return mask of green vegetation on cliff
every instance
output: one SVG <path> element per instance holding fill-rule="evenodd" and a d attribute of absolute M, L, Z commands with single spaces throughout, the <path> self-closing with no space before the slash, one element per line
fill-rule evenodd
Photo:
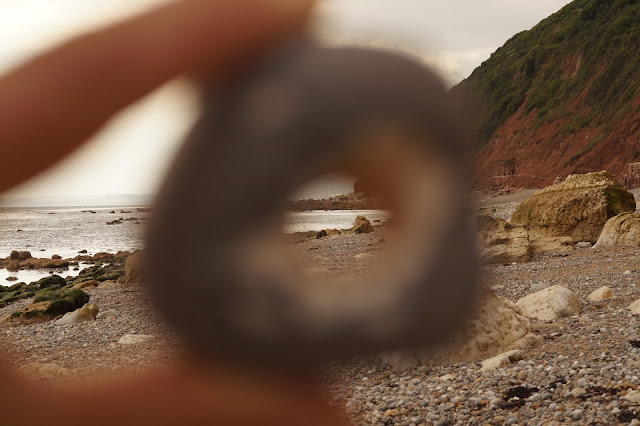
<path fill-rule="evenodd" d="M 566 123 L 558 129 L 555 137 L 565 137 L 587 126 L 600 129 L 595 138 L 584 147 L 574 160 L 590 150 L 610 132 L 616 122 L 630 113 L 637 113 L 640 109 L 634 102 L 640 81 L 640 0 L 576 0 L 529 30 L 517 34 L 473 72 L 471 76 L 453 89 L 454 93 L 461 93 L 470 101 L 464 113 L 472 124 L 472 136 L 476 152 L 481 149 L 501 126 L 522 107 L 525 113 L 535 112 L 535 126 L 539 126 L 562 117 Z"/>

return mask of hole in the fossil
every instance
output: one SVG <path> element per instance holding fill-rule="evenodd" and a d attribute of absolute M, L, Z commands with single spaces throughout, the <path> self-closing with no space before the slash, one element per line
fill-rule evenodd
<path fill-rule="evenodd" d="M 345 279 L 371 269 L 383 261 L 393 238 L 392 213 L 374 185 L 369 184 L 367 180 L 344 174 L 330 174 L 316 179 L 304 186 L 295 194 L 283 216 L 283 230 L 292 246 L 292 254 L 307 276 L 318 276 L 338 277 Z"/>

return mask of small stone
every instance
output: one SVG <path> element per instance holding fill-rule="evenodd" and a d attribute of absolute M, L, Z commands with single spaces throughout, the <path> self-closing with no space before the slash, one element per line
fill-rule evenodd
<path fill-rule="evenodd" d="M 118 341 L 119 344 L 126 345 L 131 344 L 135 344 L 148 341 L 154 338 L 155 337 L 151 335 L 133 334 L 125 334 L 125 335 L 121 337 Z"/>
<path fill-rule="evenodd" d="M 119 312 L 115 310 L 111 309 L 112 310 L 107 310 L 99 313 L 97 314 L 96 319 L 100 319 L 112 317 L 117 317 L 119 314 Z"/>
<path fill-rule="evenodd" d="M 586 393 L 585 389 L 584 389 L 581 387 L 577 387 L 573 389 L 572 388 L 571 395 L 577 398 L 578 397 L 585 395 Z"/>
<path fill-rule="evenodd" d="M 640 401 L 640 392 L 633 390 L 631 391 L 629 391 L 623 398 L 631 402 L 635 403 L 639 403 Z"/>
<path fill-rule="evenodd" d="M 580 242 L 575 245 L 576 250 L 577 249 L 588 249 L 592 247 L 593 246 L 591 242 Z"/>
<path fill-rule="evenodd" d="M 579 420 L 581 419 L 583 415 L 583 411 L 578 409 L 579 410 L 574 410 L 572 414 L 572 418 L 575 420 Z"/>
<path fill-rule="evenodd" d="M 481 362 L 482 366 L 481 371 L 485 371 L 487 370 L 494 369 L 506 366 L 518 361 L 524 358 L 524 352 L 520 350 L 514 350 L 509 352 L 504 353 L 492 358 L 487 359 Z"/>
<path fill-rule="evenodd" d="M 360 260 L 366 260 L 375 258 L 375 255 L 368 253 L 360 253 L 362 254 L 354 255 L 355 259 Z"/>
<path fill-rule="evenodd" d="M 597 302 L 612 298 L 613 296 L 613 292 L 611 288 L 607 286 L 603 286 L 592 292 L 587 298 L 588 301 L 593 302 Z"/>

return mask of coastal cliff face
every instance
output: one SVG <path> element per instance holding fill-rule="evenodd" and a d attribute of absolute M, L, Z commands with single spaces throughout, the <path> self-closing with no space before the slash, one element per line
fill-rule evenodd
<path fill-rule="evenodd" d="M 630 180 L 629 164 L 640 162 L 640 55 L 640 2 L 636 0 L 576 0 L 528 31 L 517 34 L 473 72 L 471 76 L 452 89 L 453 95 L 467 100 L 462 112 L 468 124 L 470 144 L 473 148 L 474 186 L 479 189 L 495 189 L 507 187 L 542 188 L 571 174 L 608 170 L 624 182 Z"/>

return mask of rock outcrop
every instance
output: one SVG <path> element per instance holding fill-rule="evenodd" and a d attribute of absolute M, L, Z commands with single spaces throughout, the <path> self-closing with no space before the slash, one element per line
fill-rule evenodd
<path fill-rule="evenodd" d="M 525 350 L 540 343 L 542 338 L 532 333 L 530 320 L 520 315 L 510 308 L 513 302 L 504 303 L 493 291 L 485 287 L 481 287 L 477 306 L 467 319 L 461 332 L 453 336 L 439 348 L 434 350 L 417 351 L 413 353 L 398 353 L 385 355 L 382 359 L 396 366 L 409 365 L 458 362 L 467 361 L 480 361 L 514 350 Z"/>
<path fill-rule="evenodd" d="M 608 220 L 603 229 L 595 245 L 596 248 L 619 246 L 625 246 L 640 247 L 640 214 L 636 213 L 622 213 Z"/>
<path fill-rule="evenodd" d="M 353 226 L 349 232 L 349 233 L 354 234 L 364 234 L 374 232 L 374 228 L 370 221 L 366 217 L 362 216 L 357 216 L 354 222 Z"/>
<path fill-rule="evenodd" d="M 523 316 L 543 321 L 550 321 L 569 316 L 578 315 L 581 311 L 581 300 L 571 291 L 563 286 L 556 285 L 524 297 L 517 301 L 517 305 L 521 308 Z"/>
<path fill-rule="evenodd" d="M 553 185 L 537 192 L 532 197 L 518 205 L 511 219 L 512 225 L 526 227 L 529 232 L 529 240 L 537 240 L 543 238 L 571 237 L 574 242 L 588 241 L 595 243 L 606 223 L 609 219 L 621 213 L 635 211 L 636 205 L 633 195 L 624 189 L 611 173 L 605 172 L 596 172 L 583 175 L 571 175 L 562 183 Z"/>
<path fill-rule="evenodd" d="M 483 215 L 476 218 L 481 257 L 484 263 L 499 263 L 528 262 L 532 256 L 527 229 L 521 226 L 513 226 L 504 220 Z"/>

